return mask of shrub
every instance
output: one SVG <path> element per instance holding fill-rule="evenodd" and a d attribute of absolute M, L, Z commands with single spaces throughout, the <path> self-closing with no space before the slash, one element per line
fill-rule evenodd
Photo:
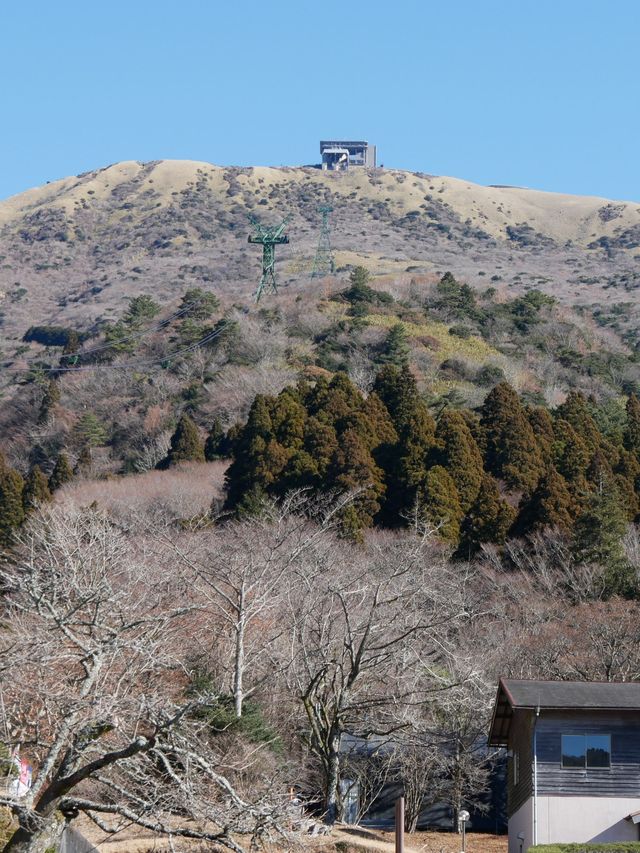
<path fill-rule="evenodd" d="M 70 339 L 78 336 L 74 329 L 58 326 L 31 326 L 23 336 L 23 341 L 28 342 L 36 342 L 45 346 L 56 346 L 63 347 L 67 345 Z"/>
<path fill-rule="evenodd" d="M 475 379 L 476 384 L 486 387 L 491 387 L 505 380 L 505 374 L 500 366 L 487 364 L 480 368 L 476 374 Z"/>
<path fill-rule="evenodd" d="M 467 326 L 458 324 L 450 327 L 449 332 L 450 335 L 464 339 L 469 339 L 472 335 L 472 330 Z"/>

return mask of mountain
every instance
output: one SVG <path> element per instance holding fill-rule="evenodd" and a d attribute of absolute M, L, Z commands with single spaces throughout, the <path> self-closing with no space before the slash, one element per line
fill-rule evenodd
<path fill-rule="evenodd" d="M 48 474 L 62 449 L 76 462 L 92 446 L 92 476 L 151 468 L 162 459 L 181 413 L 189 411 L 204 436 L 216 418 L 225 430 L 244 420 L 257 393 L 273 395 L 300 379 L 344 371 L 366 395 L 382 365 L 408 357 L 421 394 L 434 413 L 447 406 L 476 408 L 496 382 L 507 381 L 530 404 L 556 407 L 572 389 L 603 402 L 614 430 L 621 430 L 620 396 L 640 389 L 640 265 L 640 205 L 503 187 L 481 187 L 461 180 L 387 170 L 331 173 L 312 168 L 224 168 L 188 161 L 125 162 L 34 189 L 0 203 L 0 426 L 9 460 L 25 474 L 36 461 Z M 253 296 L 260 274 L 261 247 L 247 243 L 251 215 L 268 225 L 289 217 L 289 244 L 276 248 L 279 294 L 267 294 L 256 306 Z M 321 279 L 310 277 L 320 230 L 319 205 L 329 205 L 337 274 Z M 350 278 L 360 266 L 360 286 L 350 290 Z"/>
<path fill-rule="evenodd" d="M 458 179 L 390 170 L 327 172 L 311 168 L 227 168 L 189 161 L 160 161 L 147 163 L 127 162 L 46 184 L 0 203 L 0 282 L 4 353 L 35 322 L 75 325 L 87 330 L 119 314 L 131 294 L 149 292 L 162 302 L 170 302 L 185 284 L 206 285 L 241 300 L 250 297 L 259 276 L 259 248 L 247 245 L 249 213 L 270 224 L 290 215 L 290 245 L 277 250 L 281 285 L 301 294 L 314 287 L 308 279 L 319 230 L 318 204 L 332 204 L 332 237 L 338 268 L 363 263 L 373 274 L 441 273 L 447 270 L 474 286 L 494 285 L 513 293 L 534 286 L 572 304 L 594 305 L 619 299 L 627 303 L 622 323 L 629 328 L 635 325 L 640 281 L 640 204 L 555 194 L 511 187 L 483 187 Z"/>

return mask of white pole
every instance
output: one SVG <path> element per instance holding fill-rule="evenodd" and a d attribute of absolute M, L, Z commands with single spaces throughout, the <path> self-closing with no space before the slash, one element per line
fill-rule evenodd
<path fill-rule="evenodd" d="M 540 706 L 538 705 L 536 712 L 534 723 L 533 743 L 534 775 L 534 787 L 533 810 L 533 844 L 535 847 L 538 843 L 538 777 L 537 754 L 537 722 L 540 712 Z"/>

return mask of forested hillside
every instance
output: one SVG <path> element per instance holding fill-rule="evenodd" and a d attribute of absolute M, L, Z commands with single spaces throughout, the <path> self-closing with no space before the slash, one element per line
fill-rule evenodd
<path fill-rule="evenodd" d="M 363 813 L 387 783 L 406 787 L 409 828 L 432 802 L 486 808 L 493 755 L 483 742 L 496 679 L 501 675 L 624 680 L 640 678 L 640 332 L 636 317 L 634 205 L 611 209 L 598 199 L 577 201 L 567 224 L 542 215 L 556 203 L 530 201 L 532 226 L 521 221 L 527 190 L 503 194 L 518 209 L 487 212 L 497 197 L 427 176 L 386 173 L 317 177 L 313 170 L 204 170 L 193 183 L 155 164 L 127 165 L 68 180 L 5 203 L 2 229 L 4 301 L 0 484 L 0 536 L 6 624 L 2 649 L 12 676 L 2 697 L 10 723 L 6 745 L 29 749 L 43 805 L 38 821 L 24 821 L 14 849 L 56 832 L 58 816 L 85 814 L 99 825 L 137 824 L 153 832 L 238 848 L 265 837 L 289 837 L 304 828 L 288 789 L 329 822 L 339 819 L 355 779 Z M 305 219 L 304 256 L 281 255 L 281 290 L 253 304 L 255 257 L 248 261 L 246 212 L 260 210 L 270 222 L 285 203 L 295 208 L 292 235 Z M 310 278 L 319 202 L 339 200 L 342 220 L 334 275 Z M 460 219 L 472 191 L 475 221 Z M 424 201 L 425 185 L 450 200 Z M 46 713 L 33 716 L 45 690 Z"/>

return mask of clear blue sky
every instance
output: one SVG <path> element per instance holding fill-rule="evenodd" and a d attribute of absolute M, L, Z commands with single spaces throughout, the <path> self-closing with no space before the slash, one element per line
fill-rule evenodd
<path fill-rule="evenodd" d="M 455 176 L 482 183 L 501 183 L 640 201 L 640 61 L 640 0 L 398 0 L 394 2 L 275 0 L 127 0 L 6 0 L 0 3 L 0 156 L 0 199 L 44 182 L 127 159 L 187 158 L 227 165 L 317 163 L 320 137 L 361 137 L 378 144 L 379 160 L 386 166 Z"/>

